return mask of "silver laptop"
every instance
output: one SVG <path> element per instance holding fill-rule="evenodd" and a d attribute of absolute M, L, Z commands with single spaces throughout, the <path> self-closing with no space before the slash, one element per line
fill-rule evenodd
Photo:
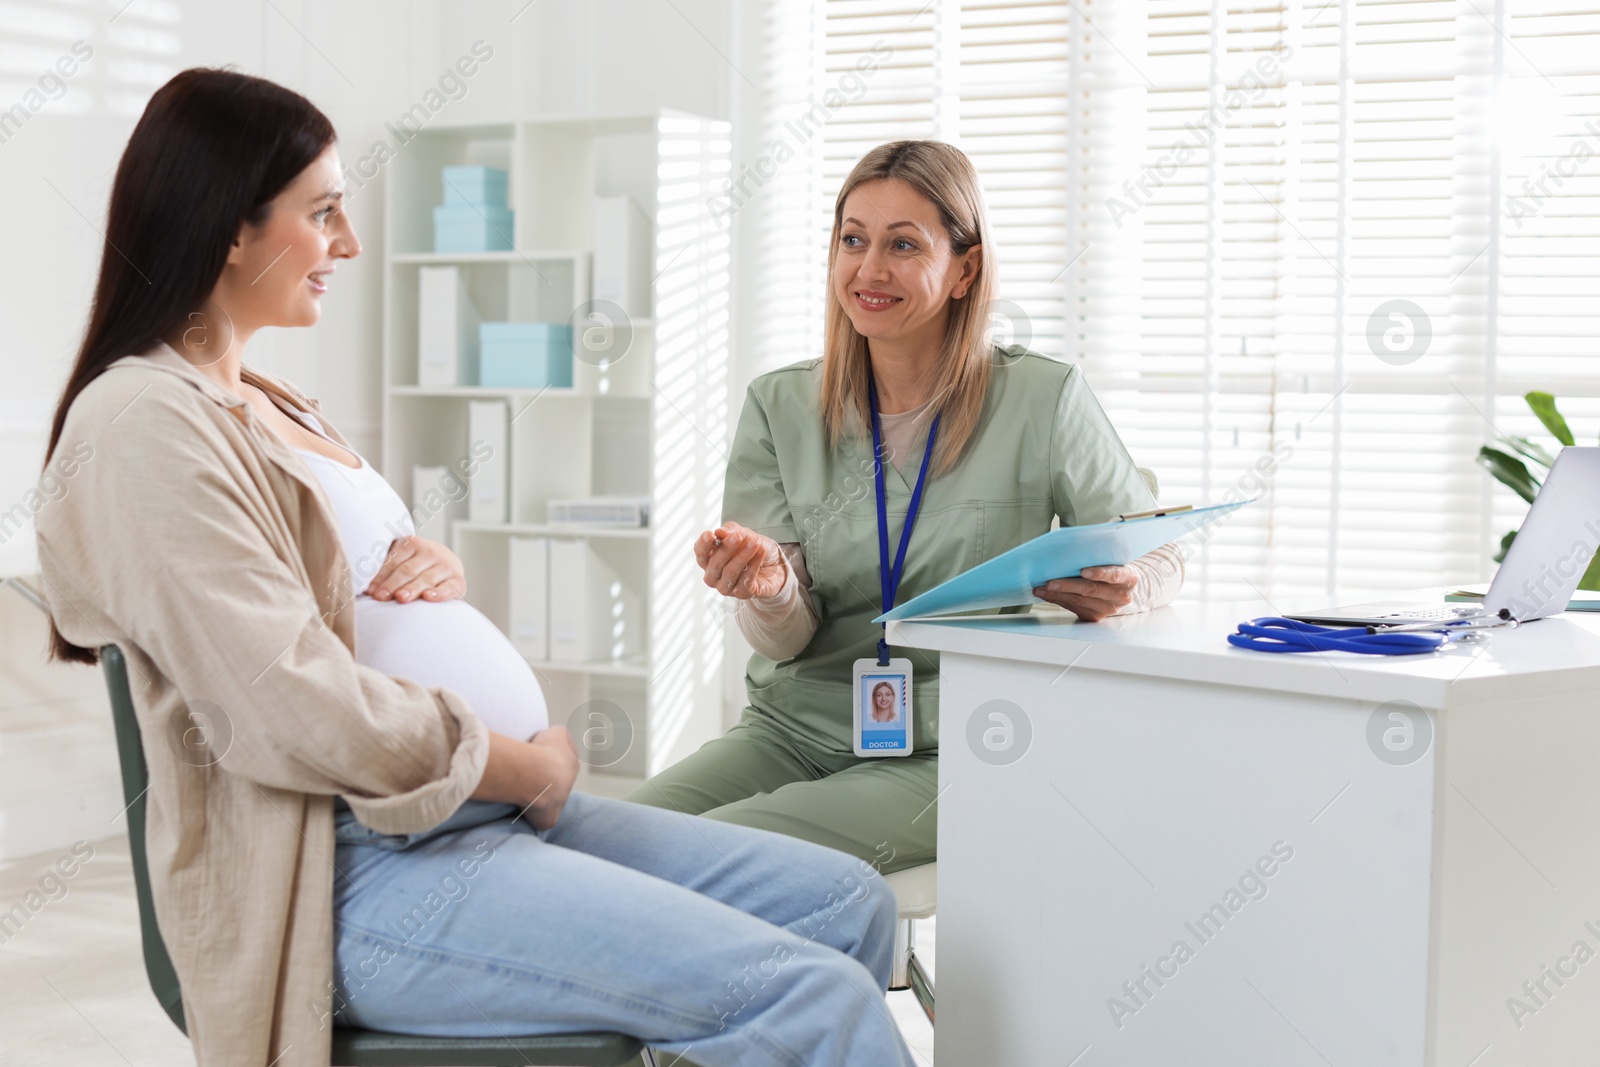
<path fill-rule="evenodd" d="M 1379 626 L 1449 621 L 1489 614 L 1530 622 L 1564 610 L 1600 543 L 1600 447 L 1567 447 L 1559 454 L 1481 604 L 1422 604 L 1402 602 L 1376 602 L 1288 616 L 1294 620 L 1327 625 Z"/>

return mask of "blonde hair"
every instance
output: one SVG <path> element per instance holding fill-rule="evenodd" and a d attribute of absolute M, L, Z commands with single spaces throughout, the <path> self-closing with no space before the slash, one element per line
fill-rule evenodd
<path fill-rule="evenodd" d="M 873 721 L 893 721 L 898 718 L 898 709 L 894 707 L 894 700 L 897 694 L 894 686 L 886 681 L 880 681 L 873 688 L 871 694 L 872 710 L 871 714 Z M 891 701 L 889 718 L 883 719 L 879 717 L 880 710 L 877 706 L 876 695 L 880 689 L 887 689 L 891 696 Z"/>
<path fill-rule="evenodd" d="M 906 183 L 936 206 L 956 256 L 978 245 L 984 250 L 975 279 L 961 299 L 952 298 L 948 328 L 934 373 L 930 397 L 931 411 L 940 415 L 939 433 L 930 467 L 936 476 L 954 465 L 979 421 L 991 371 L 991 355 L 986 330 L 993 293 L 993 256 L 987 240 L 988 226 L 976 172 L 966 155 L 951 145 L 931 140 L 907 140 L 883 144 L 864 155 L 845 180 L 837 196 L 828 259 L 828 295 L 821 394 L 822 417 L 831 447 L 836 448 L 849 431 L 867 434 L 872 416 L 868 387 L 869 364 L 867 339 L 857 332 L 834 291 L 833 274 L 838 253 L 844 203 L 851 192 L 864 182 L 891 179 Z"/>

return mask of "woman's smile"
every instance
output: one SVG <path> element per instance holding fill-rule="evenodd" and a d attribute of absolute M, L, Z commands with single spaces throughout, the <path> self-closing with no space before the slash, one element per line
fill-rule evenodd
<path fill-rule="evenodd" d="M 870 290 L 857 290 L 854 294 L 859 307 L 870 312 L 878 312 L 887 310 L 902 303 L 904 299 L 889 294 Z"/>

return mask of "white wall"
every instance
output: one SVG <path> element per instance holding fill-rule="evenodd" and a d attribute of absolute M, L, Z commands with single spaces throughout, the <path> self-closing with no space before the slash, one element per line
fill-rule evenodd
<path fill-rule="evenodd" d="M 483 3 L 273 0 L 135 0 L 126 7 L 27 0 L 0 8 L 0 110 L 18 101 L 77 39 L 95 53 L 0 149 L 0 196 L 6 203 L 5 254 L 0 263 L 0 512 L 19 500 L 37 476 L 50 417 L 83 330 L 98 267 L 109 187 L 122 149 L 151 91 L 188 66 L 231 64 L 299 90 L 329 114 L 340 134 L 341 156 L 351 165 L 388 134 L 384 124 L 410 107 L 475 40 L 486 40 L 497 54 L 445 109 L 449 121 L 499 121 L 522 109 L 540 113 L 619 113 L 671 107 L 736 123 L 752 108 L 760 58 L 747 58 L 755 0 L 495 0 Z M 98 670 L 43 664 L 44 619 L 17 594 L 0 593 L 0 860 L 120 831 L 122 805 L 107 710 Z M 349 208 L 365 254 L 339 271 L 316 330 L 263 331 L 245 357 L 255 366 L 287 376 L 315 397 L 359 450 L 376 455 L 379 445 L 383 182 L 380 176 L 351 193 Z M 744 704 L 742 673 L 748 650 L 730 624 L 727 711 L 733 715 Z M 752 372 L 737 357 L 734 372 L 736 401 Z M 746 317 L 735 304 L 735 338 Z M 736 231 L 736 257 L 749 245 Z"/>
<path fill-rule="evenodd" d="M 367 0 L 332 7 L 299 0 L 233 0 L 222 4 L 188 0 L 136 0 L 118 15 L 116 9 L 35 2 L 0 11 L 0 109 L 19 101 L 38 76 L 80 39 L 94 50 L 58 99 L 50 100 L 0 147 L 0 196 L 7 204 L 6 256 L 0 258 L 0 318 L 6 330 L 0 369 L 0 509 L 9 509 L 36 477 L 53 408 L 84 329 L 100 257 L 108 193 L 122 149 L 150 93 L 173 73 L 188 66 L 232 64 L 300 90 L 330 114 L 346 143 L 366 143 L 379 129 L 388 101 L 401 101 L 411 77 L 412 36 L 407 20 L 383 16 L 388 4 Z M 291 378 L 325 400 L 343 430 L 362 448 L 376 448 L 378 433 L 378 305 L 381 277 L 376 254 L 340 276 L 316 331 L 267 331 L 251 344 L 249 360 Z M 360 232 L 378 233 L 382 192 L 351 205 Z"/>
<path fill-rule="evenodd" d="M 8 205 L 0 281 L 0 512 L 9 509 L 36 478 L 51 415 L 83 330 L 98 267 L 109 187 L 126 140 L 152 90 L 188 66 L 232 64 L 302 91 L 330 115 L 346 144 L 370 142 L 391 110 L 398 110 L 418 76 L 433 78 L 435 36 L 414 32 L 414 19 L 390 15 L 393 5 L 371 0 L 322 5 L 303 0 L 136 0 L 118 15 L 117 6 L 34 2 L 0 9 L 0 108 L 9 108 L 76 39 L 86 41 L 95 55 L 0 148 L 0 199 Z M 44 617 L 14 592 L 0 594 L 0 859 L 120 832 L 122 803 L 105 697 L 97 669 L 44 664 Z M 378 446 L 380 250 L 369 245 L 370 257 L 341 272 L 325 303 L 323 323 L 314 331 L 268 331 L 252 343 L 248 360 L 288 376 L 318 397 L 359 449 L 375 451 Z M 351 207 L 359 232 L 378 234 L 382 191 L 357 199 Z M 426 63 L 412 63 L 416 40 L 426 41 Z"/>

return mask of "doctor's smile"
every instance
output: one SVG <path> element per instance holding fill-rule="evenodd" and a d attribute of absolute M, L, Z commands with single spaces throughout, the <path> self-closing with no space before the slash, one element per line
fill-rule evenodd
<path fill-rule="evenodd" d="M 884 311 L 901 302 L 901 299 L 890 295 L 873 291 L 856 291 L 857 302 L 865 311 Z"/>

